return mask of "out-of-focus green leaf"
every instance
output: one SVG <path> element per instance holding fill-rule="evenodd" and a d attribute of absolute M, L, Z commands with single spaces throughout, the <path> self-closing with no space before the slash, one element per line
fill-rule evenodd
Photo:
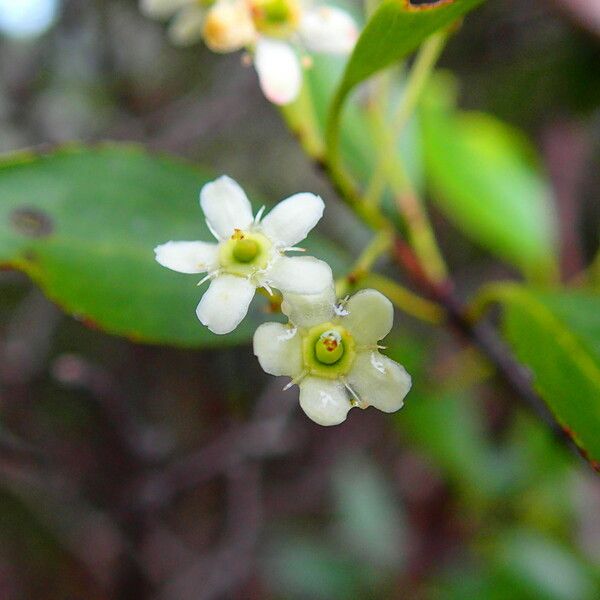
<path fill-rule="evenodd" d="M 535 159 L 535 151 L 520 132 L 486 114 L 458 112 L 453 108 L 451 79 L 439 76 L 430 86 L 421 109 L 424 151 L 428 178 L 432 187 L 434 199 L 445 213 L 465 234 L 491 252 L 510 262 L 530 275 L 543 275 L 552 271 L 554 264 L 555 221 L 547 182 Z"/>
<path fill-rule="evenodd" d="M 598 588 L 592 571 L 589 566 L 568 548 L 547 537 L 536 532 L 525 530 L 518 530 L 504 535 L 494 543 L 494 561 L 498 569 L 514 582 L 516 595 L 510 597 L 523 597 L 542 600 L 591 600 L 597 598 Z M 519 596 L 518 589 L 523 589 Z"/>
<path fill-rule="evenodd" d="M 347 64 L 343 77 L 333 100 L 328 125 L 328 141 L 331 146 L 337 146 L 337 134 L 339 129 L 342 108 L 349 93 L 355 86 L 383 69 L 397 62 L 414 50 L 429 36 L 440 29 L 449 26 L 484 0 L 456 0 L 448 2 L 439 2 L 436 6 L 424 7 L 410 4 L 409 0 L 384 0 L 377 8 L 364 29 Z"/>
<path fill-rule="evenodd" d="M 364 588 L 363 569 L 360 564 L 356 564 L 341 552 L 336 552 L 321 543 L 307 539 L 289 538 L 273 546 L 265 566 L 265 577 L 284 598 L 299 599 L 346 600 L 350 598 L 362 597 L 361 592 Z"/>
<path fill-rule="evenodd" d="M 370 562 L 380 570 L 385 567 L 397 569 L 405 554 L 406 534 L 401 508 L 383 477 L 374 464 L 362 456 L 355 454 L 346 457 L 338 466 L 334 474 L 334 499 L 338 518 L 337 522 L 341 540 L 362 561 Z"/>
<path fill-rule="evenodd" d="M 47 155 L 20 155 L 5 159 L 0 165 L 0 264 L 24 271 L 55 301 L 74 316 L 112 333 L 127 336 L 136 341 L 192 346 L 212 346 L 248 342 L 260 319 L 256 308 L 240 327 L 228 336 L 216 336 L 198 323 L 195 308 L 204 290 L 196 287 L 194 277 L 178 274 L 161 267 L 154 261 L 153 247 L 169 240 L 212 240 L 197 201 L 199 188 L 213 176 L 180 161 L 150 155 L 136 146 L 106 145 L 92 148 L 69 148 Z M 305 247 L 341 270 L 347 267 L 343 253 L 329 244 L 317 242 L 312 235 Z"/>
<path fill-rule="evenodd" d="M 458 484 L 465 487 L 465 492 L 473 497 L 484 498 L 494 495 L 499 483 L 498 476 L 502 474 L 496 470 L 491 448 L 485 437 L 482 425 L 474 406 L 466 394 L 462 395 L 451 392 L 446 392 L 433 395 L 415 395 L 399 414 L 398 423 L 402 430 L 440 466 L 450 478 Z"/>
<path fill-rule="evenodd" d="M 500 284 L 489 288 L 486 298 L 503 303 L 504 311 L 504 332 L 520 360 L 532 370 L 535 386 L 558 420 L 570 434 L 595 468 L 600 469 L 600 296 L 578 292 L 538 292 L 513 284 Z"/>

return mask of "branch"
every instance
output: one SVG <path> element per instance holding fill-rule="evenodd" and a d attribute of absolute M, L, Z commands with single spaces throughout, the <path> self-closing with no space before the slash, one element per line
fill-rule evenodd
<path fill-rule="evenodd" d="M 587 461 L 586 456 L 574 441 L 571 435 L 556 420 L 544 401 L 533 389 L 531 379 L 525 368 L 513 358 L 509 350 L 499 337 L 493 328 L 485 324 L 475 323 L 468 318 L 466 306 L 455 296 L 451 283 L 439 285 L 431 281 L 424 272 L 409 246 L 402 239 L 395 239 L 394 254 L 397 261 L 409 275 L 417 286 L 445 309 L 450 324 L 456 333 L 477 347 L 493 366 L 524 405 L 549 427 L 556 438 Z"/>

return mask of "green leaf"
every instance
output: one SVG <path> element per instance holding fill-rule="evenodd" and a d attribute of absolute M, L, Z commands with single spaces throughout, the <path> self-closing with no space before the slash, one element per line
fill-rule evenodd
<path fill-rule="evenodd" d="M 154 260 L 153 247 L 169 240 L 212 240 L 197 201 L 199 188 L 214 176 L 179 161 L 150 155 L 137 147 L 127 145 L 104 145 L 92 148 L 72 147 L 47 155 L 20 155 L 0 162 L 0 265 L 23 270 L 56 302 L 75 317 L 115 334 L 126 336 L 136 341 L 192 346 L 229 345 L 248 341 L 259 321 L 264 320 L 256 299 L 249 317 L 232 334 L 217 337 L 200 324 L 195 315 L 195 308 L 205 288 L 197 288 L 194 277 L 176 273 L 159 266 Z M 330 261 L 334 269 L 347 267 L 344 254 L 327 243 L 315 243 L 314 239 L 305 245 L 316 255 Z"/>
<path fill-rule="evenodd" d="M 437 390 L 437 392 L 414 396 L 399 415 L 397 424 L 409 438 L 427 453 L 456 484 L 463 487 L 465 493 L 472 499 L 481 501 L 494 496 L 502 486 L 504 479 L 503 473 L 498 469 L 492 448 L 485 436 L 482 420 L 468 394 Z"/>
<path fill-rule="evenodd" d="M 328 144 L 331 149 L 337 146 L 337 138 L 343 105 L 350 91 L 358 84 L 385 68 L 397 62 L 414 50 L 428 37 L 440 29 L 450 25 L 482 2 L 484 0 L 456 0 L 449 2 L 440 2 L 437 6 L 428 8 L 410 8 L 407 0 L 384 0 L 373 14 L 363 31 L 350 58 L 332 104 L 328 127 Z"/>
<path fill-rule="evenodd" d="M 331 549 L 319 539 L 288 537 L 276 543 L 268 554 L 264 571 L 265 577 L 283 598 L 290 598 L 334 600 L 357 597 L 357 592 L 365 588 L 366 571 L 363 565 L 349 559 L 344 553 Z"/>
<path fill-rule="evenodd" d="M 600 296 L 578 292 L 538 292 L 513 284 L 499 284 L 487 289 L 486 299 L 501 302 L 504 308 L 504 332 L 517 356 L 532 372 L 535 386 L 561 424 L 572 436 L 575 442 L 596 469 L 600 469 Z"/>
<path fill-rule="evenodd" d="M 523 529 L 506 533 L 496 541 L 493 558 L 499 571 L 512 580 L 516 590 L 521 590 L 521 596 L 543 600 L 569 600 L 575 598 L 582 600 L 596 598 L 598 590 L 591 568 L 569 548 L 537 532 Z"/>
<path fill-rule="evenodd" d="M 406 554 L 406 527 L 398 500 L 394 496 L 389 485 L 374 463 L 357 453 L 353 453 L 344 458 L 336 467 L 333 479 L 335 500 L 339 533 L 344 546 L 355 553 L 356 557 L 372 564 L 381 575 L 384 567 L 396 570 Z"/>
<path fill-rule="evenodd" d="M 537 163 L 535 151 L 520 132 L 487 114 L 456 112 L 452 105 L 452 83 L 439 76 L 430 87 L 421 111 L 424 149 L 427 173 L 433 192 L 433 198 L 444 212 L 465 234 L 485 248 L 533 276 L 549 274 L 554 270 L 555 222 L 548 184 Z"/>

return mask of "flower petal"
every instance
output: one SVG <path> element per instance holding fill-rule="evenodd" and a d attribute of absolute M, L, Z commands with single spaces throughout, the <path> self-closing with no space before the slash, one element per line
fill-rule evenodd
<path fill-rule="evenodd" d="M 347 414 L 352 407 L 343 384 L 337 380 L 332 380 L 309 376 L 300 383 L 300 406 L 309 418 L 320 425 L 327 426 L 341 424 L 346 418 Z"/>
<path fill-rule="evenodd" d="M 321 293 L 309 295 L 286 293 L 283 294 L 283 301 L 281 305 L 282 312 L 289 318 L 290 322 L 299 327 L 303 327 L 308 328 L 326 322 L 331 321 L 334 315 L 334 306 L 336 302 L 336 297 L 333 283 Z"/>
<path fill-rule="evenodd" d="M 343 317 L 343 326 L 349 330 L 358 345 L 375 344 L 389 333 L 393 325 L 393 306 L 389 299 L 379 292 L 372 289 L 364 289 L 353 295 L 344 307 L 348 314 Z"/>
<path fill-rule="evenodd" d="M 214 243 L 210 243 L 198 241 L 170 241 L 166 243 L 158 246 L 154 249 L 156 261 L 161 265 L 177 272 L 190 274 L 199 273 L 210 271 L 216 268 L 218 264 L 218 245 Z"/>
<path fill-rule="evenodd" d="M 346 378 L 349 384 L 358 395 L 362 404 L 371 405 L 385 412 L 394 412 L 402 407 L 404 398 L 411 387 L 411 377 L 401 365 L 376 351 L 358 352 L 352 369 Z"/>
<path fill-rule="evenodd" d="M 253 340 L 254 353 L 264 371 L 275 376 L 288 376 L 293 378 L 301 373 L 302 369 L 301 338 L 296 329 L 277 323 L 263 323 L 255 332 Z"/>
<path fill-rule="evenodd" d="M 267 99 L 276 104 L 283 105 L 290 103 L 298 96 L 301 87 L 302 77 L 300 64 L 297 55 L 291 46 L 283 42 L 263 37 L 260 37 L 255 48 L 254 64 L 258 74 L 261 88 Z"/>
<path fill-rule="evenodd" d="M 212 282 L 198 305 L 196 313 L 200 321 L 215 334 L 224 334 L 232 332 L 246 315 L 251 301 L 255 292 L 255 286 L 246 279 L 232 275 L 224 274 L 216 277 Z"/>
<path fill-rule="evenodd" d="M 225 239 L 231 236 L 236 228 L 244 230 L 250 226 L 253 220 L 251 205 L 245 193 L 238 183 L 228 176 L 222 176 L 217 179 L 203 186 L 200 195 L 200 201 L 201 207 L 210 226 L 221 239 Z"/>
<path fill-rule="evenodd" d="M 300 25 L 300 34 L 307 48 L 312 51 L 320 53 L 341 54 L 347 54 L 351 52 L 355 44 L 359 34 L 357 25 L 351 16 L 342 9 L 330 6 L 321 6 L 305 12 Z"/>
<path fill-rule="evenodd" d="M 324 209 L 324 202 L 320 197 L 310 193 L 298 193 L 278 203 L 262 221 L 263 232 L 275 243 L 281 247 L 291 247 L 306 238 L 308 234 L 315 226 L 322 217 Z"/>
<path fill-rule="evenodd" d="M 188 46 L 201 40 L 203 31 L 205 15 L 205 11 L 201 6 L 191 5 L 182 9 L 176 14 L 171 23 L 168 30 L 169 39 L 174 45 L 183 46 Z"/>
<path fill-rule="evenodd" d="M 270 266 L 264 276 L 268 284 L 284 292 L 289 292 L 297 294 L 319 294 L 328 288 L 332 283 L 333 279 L 331 269 L 328 264 L 313 257 L 295 257 L 279 256 Z"/>
<path fill-rule="evenodd" d="M 140 0 L 139 5 L 140 11 L 145 15 L 152 18 L 161 19 L 170 17 L 183 7 L 194 3 L 194 0 Z"/>

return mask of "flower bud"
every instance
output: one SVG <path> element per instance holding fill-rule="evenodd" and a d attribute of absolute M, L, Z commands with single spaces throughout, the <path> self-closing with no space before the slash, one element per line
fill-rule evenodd
<path fill-rule="evenodd" d="M 203 37 L 206 44 L 212 51 L 224 53 L 236 51 L 252 43 L 255 39 L 256 31 L 246 5 L 242 2 L 229 2 L 225 1 L 217 2 L 207 13 L 204 24 Z"/>

